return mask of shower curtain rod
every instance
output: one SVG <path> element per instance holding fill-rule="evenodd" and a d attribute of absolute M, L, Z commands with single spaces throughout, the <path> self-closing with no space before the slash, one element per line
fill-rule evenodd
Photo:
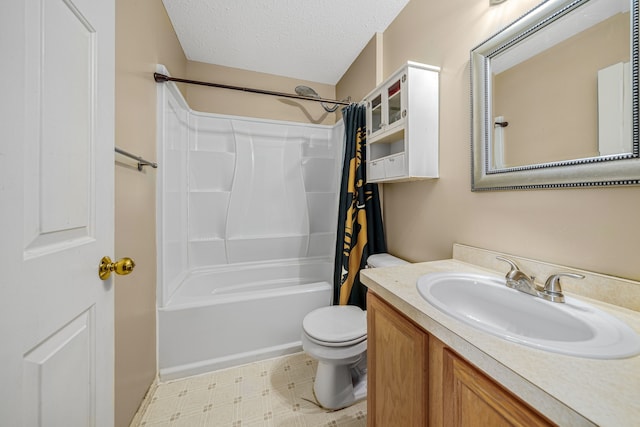
<path fill-rule="evenodd" d="M 155 82 L 162 83 L 170 81 L 182 83 L 199 85 L 227 89 L 236 90 L 253 93 L 263 94 L 282 97 L 292 98 L 318 102 L 322 102 L 341 105 L 349 105 L 351 101 L 340 101 L 336 100 L 312 97 L 288 93 L 242 87 L 216 83 L 205 82 L 185 79 L 171 77 L 157 72 L 154 75 Z"/>

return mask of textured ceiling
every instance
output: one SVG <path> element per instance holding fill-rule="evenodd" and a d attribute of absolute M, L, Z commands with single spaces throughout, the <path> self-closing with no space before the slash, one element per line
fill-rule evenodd
<path fill-rule="evenodd" d="M 375 33 L 384 31 L 410 0 L 166 0 L 162 0 L 187 58 L 191 60 L 329 84 L 336 84 L 344 73 Z"/>

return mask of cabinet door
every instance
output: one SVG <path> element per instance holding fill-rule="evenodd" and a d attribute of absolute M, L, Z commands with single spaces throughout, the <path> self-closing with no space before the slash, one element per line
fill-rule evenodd
<path fill-rule="evenodd" d="M 378 92 L 371 100 L 367 106 L 367 115 L 368 121 L 367 125 L 368 131 L 368 137 L 371 138 L 383 129 L 384 125 L 383 116 L 383 101 L 382 92 Z"/>
<path fill-rule="evenodd" d="M 450 350 L 445 350 L 443 360 L 444 365 L 443 382 L 443 397 L 444 426 L 490 426 L 494 427 L 509 426 L 549 426 L 554 425 L 535 411 L 487 377 Z"/>
<path fill-rule="evenodd" d="M 368 303 L 368 408 L 367 423 L 368 427 L 412 427 L 427 426 L 427 401 L 428 376 L 427 363 L 428 335 L 373 294 L 369 292 L 367 297 Z"/>
<path fill-rule="evenodd" d="M 385 87 L 386 95 L 386 111 L 385 122 L 388 127 L 386 130 L 392 129 L 396 126 L 401 125 L 402 119 L 406 117 L 405 106 L 406 101 L 404 100 L 406 91 L 404 83 L 406 80 L 406 73 L 404 72 L 395 78 Z"/>

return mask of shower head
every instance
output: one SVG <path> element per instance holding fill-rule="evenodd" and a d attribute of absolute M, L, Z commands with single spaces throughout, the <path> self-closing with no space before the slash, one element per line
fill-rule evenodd
<path fill-rule="evenodd" d="M 295 87 L 295 92 L 299 95 L 303 96 L 319 98 L 320 97 L 318 93 L 313 89 L 307 86 L 301 85 Z"/>
<path fill-rule="evenodd" d="M 300 85 L 295 87 L 295 91 L 298 95 L 307 97 L 316 98 L 320 98 L 320 95 L 313 89 L 307 86 Z M 326 112 L 335 112 L 340 105 L 336 104 L 331 107 L 327 106 L 324 102 L 321 102 L 322 107 L 324 108 Z"/>

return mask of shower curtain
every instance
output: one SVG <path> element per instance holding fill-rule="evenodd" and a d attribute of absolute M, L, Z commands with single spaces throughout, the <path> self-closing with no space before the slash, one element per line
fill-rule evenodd
<path fill-rule="evenodd" d="M 339 205 L 335 263 L 334 268 L 334 304 L 359 306 L 362 310 L 366 308 L 366 288 L 360 282 L 360 270 L 365 267 L 369 255 L 386 252 L 386 247 L 377 184 L 367 184 L 365 163 L 366 159 L 366 106 L 351 104 L 343 109 L 343 118 L 345 129 L 345 142 Z"/>

